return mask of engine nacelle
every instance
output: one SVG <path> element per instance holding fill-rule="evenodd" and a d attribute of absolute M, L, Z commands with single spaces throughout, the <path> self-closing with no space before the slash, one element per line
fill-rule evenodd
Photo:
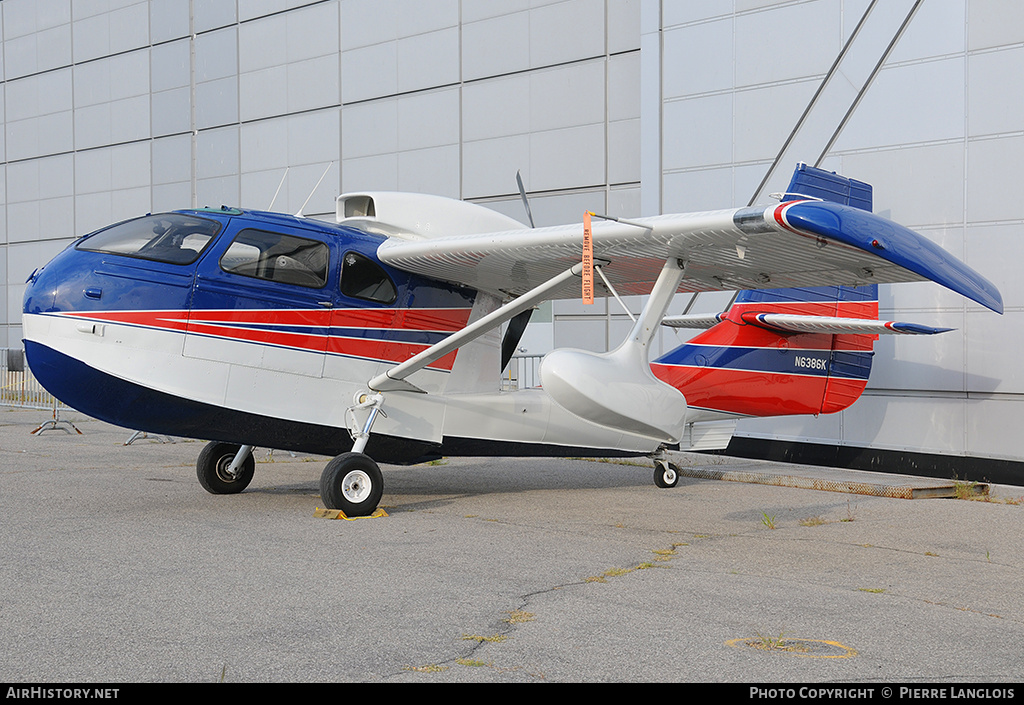
<path fill-rule="evenodd" d="M 435 195 L 397 192 L 342 193 L 336 200 L 336 221 L 368 232 L 417 240 L 435 237 L 517 230 L 525 227 L 522 223 L 486 207 L 473 203 Z"/>

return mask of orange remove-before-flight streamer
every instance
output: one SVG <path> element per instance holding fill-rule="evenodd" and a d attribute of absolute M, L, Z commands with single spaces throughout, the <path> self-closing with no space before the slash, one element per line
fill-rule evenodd
<path fill-rule="evenodd" d="M 584 232 L 582 262 L 583 266 L 582 277 L 582 300 L 584 304 L 593 304 L 594 300 L 593 242 L 592 240 L 591 213 L 587 211 L 584 217 Z"/>

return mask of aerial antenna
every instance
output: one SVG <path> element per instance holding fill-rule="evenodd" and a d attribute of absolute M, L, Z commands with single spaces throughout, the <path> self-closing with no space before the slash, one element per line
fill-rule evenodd
<path fill-rule="evenodd" d="M 517 170 L 516 178 L 521 198 L 524 204 L 531 229 L 535 227 L 533 217 L 521 176 L 519 171 Z"/>
<path fill-rule="evenodd" d="M 334 163 L 333 161 L 329 163 L 327 168 L 322 175 L 299 210 L 295 215 L 297 217 L 304 217 L 303 210 L 317 190 Z"/>
<path fill-rule="evenodd" d="M 281 189 L 287 177 L 290 167 L 286 167 L 285 171 L 272 199 L 267 209 L 268 211 L 272 210 Z"/>
<path fill-rule="evenodd" d="M 604 220 L 616 222 L 640 228 L 648 231 L 653 232 L 653 226 L 647 225 L 629 220 L 624 218 L 606 215 L 590 212 L 590 215 Z"/>

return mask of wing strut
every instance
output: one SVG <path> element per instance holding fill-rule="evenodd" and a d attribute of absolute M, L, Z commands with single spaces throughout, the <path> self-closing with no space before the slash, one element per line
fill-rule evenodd
<path fill-rule="evenodd" d="M 631 320 L 635 323 L 636 318 L 626 305 L 604 273 L 601 266 L 597 265 L 594 268 L 601 278 L 605 286 L 618 302 Z"/>
<path fill-rule="evenodd" d="M 581 262 L 504 305 L 442 341 L 422 351 L 408 360 L 368 381 L 368 388 L 375 391 L 405 391 L 424 392 L 419 388 L 405 380 L 407 377 L 461 346 L 481 336 L 496 327 L 545 300 L 550 294 L 566 284 L 571 278 L 581 276 L 583 267 Z"/>

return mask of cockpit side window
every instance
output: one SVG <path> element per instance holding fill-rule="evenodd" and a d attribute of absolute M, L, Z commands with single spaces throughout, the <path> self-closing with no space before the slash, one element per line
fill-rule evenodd
<path fill-rule="evenodd" d="M 193 263 L 212 240 L 222 226 L 216 221 L 178 213 L 145 216 L 117 224 L 86 237 L 77 244 L 76 249 L 95 252 L 114 254 L 167 263 L 184 265 Z"/>
<path fill-rule="evenodd" d="M 350 251 L 344 255 L 341 276 L 341 293 L 346 296 L 387 304 L 393 303 L 397 297 L 397 291 L 395 285 L 382 267 L 369 258 L 359 253 Z"/>
<path fill-rule="evenodd" d="M 227 272 L 282 283 L 320 289 L 326 285 L 329 265 L 329 248 L 324 242 L 286 234 L 251 229 L 240 231 L 220 260 L 220 267 Z"/>

